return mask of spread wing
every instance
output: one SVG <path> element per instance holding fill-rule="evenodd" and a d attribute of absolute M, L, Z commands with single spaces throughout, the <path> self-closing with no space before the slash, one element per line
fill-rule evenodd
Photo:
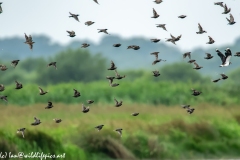
<path fill-rule="evenodd" d="M 208 36 L 209 38 L 210 43 L 212 41 L 214 41 L 212 37 Z"/>
<path fill-rule="evenodd" d="M 233 18 L 232 14 L 230 14 L 230 22 L 234 22 L 234 16 Z"/>
<path fill-rule="evenodd" d="M 114 79 L 109 79 L 109 83 L 112 84 L 113 80 Z"/>
<path fill-rule="evenodd" d="M 40 87 L 39 86 L 39 91 L 40 93 L 44 92 L 42 88 Z"/>
<path fill-rule="evenodd" d="M 115 65 L 113 61 L 111 61 L 111 68 L 115 68 Z"/>
<path fill-rule="evenodd" d="M 206 57 L 211 57 L 211 54 L 209 53 L 204 53 L 208 56 Z"/>
<path fill-rule="evenodd" d="M 52 102 L 49 101 L 48 104 L 48 106 L 52 106 Z"/>
<path fill-rule="evenodd" d="M 116 76 L 120 76 L 117 71 L 118 70 L 114 70 L 116 74 Z"/>
<path fill-rule="evenodd" d="M 65 31 L 68 32 L 69 34 L 73 33 L 70 31 Z"/>
<path fill-rule="evenodd" d="M 181 35 L 176 38 L 179 39 L 180 39 L 182 35 Z"/>
<path fill-rule="evenodd" d="M 157 13 L 153 7 L 153 15 L 156 16 L 157 14 Z"/>
<path fill-rule="evenodd" d="M 151 55 L 155 55 L 157 61 L 159 52 L 154 52 L 152 53 L 151 54 Z"/>
<path fill-rule="evenodd" d="M 85 108 L 84 104 L 82 104 L 82 111 L 86 110 L 86 106 Z"/>
<path fill-rule="evenodd" d="M 200 32 L 204 31 L 203 30 L 201 25 L 199 24 L 201 23 L 198 23 L 198 27 Z"/>
<path fill-rule="evenodd" d="M 117 105 L 118 103 L 118 102 L 114 97 L 114 99 L 116 103 Z"/>
<path fill-rule="evenodd" d="M 217 49 L 217 53 L 220 58 L 221 58 L 223 64 L 225 61 L 226 57 L 218 50 Z"/>
<path fill-rule="evenodd" d="M 174 41 L 175 38 L 176 39 L 174 36 L 170 34 L 170 35 Z"/>
<path fill-rule="evenodd" d="M 230 50 L 227 50 L 225 53 L 226 58 L 226 62 L 230 62 L 230 57 L 231 59 L 232 54 Z"/>
<path fill-rule="evenodd" d="M 108 34 L 107 30 L 103 30 L 104 33 Z"/>
<path fill-rule="evenodd" d="M 199 66 L 195 61 L 194 64 L 196 67 L 200 67 Z"/>
<path fill-rule="evenodd" d="M 94 0 L 95 3 L 99 4 L 97 0 Z"/>
<path fill-rule="evenodd" d="M 228 8 L 226 4 L 224 6 L 224 11 L 227 12 L 228 10 Z"/>
<path fill-rule="evenodd" d="M 29 38 L 26 34 L 27 33 L 24 33 L 25 35 L 26 42 L 27 40 L 28 42 Z"/>

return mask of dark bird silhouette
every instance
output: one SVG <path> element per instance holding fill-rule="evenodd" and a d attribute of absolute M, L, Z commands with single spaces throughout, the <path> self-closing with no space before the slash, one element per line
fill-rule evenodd
<path fill-rule="evenodd" d="M 82 105 L 82 112 L 85 113 L 89 112 L 90 111 L 90 107 L 85 107 L 83 103 Z"/>
<path fill-rule="evenodd" d="M 57 71 L 57 68 L 56 63 L 58 62 L 50 62 L 48 65 L 48 67 L 53 66 Z"/>
<path fill-rule="evenodd" d="M 162 39 L 149 39 L 153 42 L 156 43 L 160 41 Z"/>
<path fill-rule="evenodd" d="M 5 101 L 8 102 L 7 97 L 9 96 L 0 96 L 0 99 Z"/>
<path fill-rule="evenodd" d="M 166 62 L 165 61 L 167 60 L 158 59 L 154 61 L 153 61 L 152 65 L 154 65 L 162 61 Z"/>
<path fill-rule="evenodd" d="M 195 66 L 195 68 L 192 68 L 198 70 L 204 67 L 200 66 L 195 62 L 193 63 Z"/>
<path fill-rule="evenodd" d="M 99 4 L 97 0 L 92 0 L 96 3 Z"/>
<path fill-rule="evenodd" d="M 56 122 L 54 123 L 59 123 L 63 121 L 60 119 L 52 119 Z"/>
<path fill-rule="evenodd" d="M 6 66 L 7 65 L 4 65 L 0 64 L 0 67 L 1 71 L 4 71 L 8 69 Z"/>
<path fill-rule="evenodd" d="M 214 5 L 218 5 L 222 7 L 224 7 L 223 4 L 223 2 L 215 2 Z"/>
<path fill-rule="evenodd" d="M 227 78 L 229 77 L 224 74 L 219 74 L 223 77 L 220 79 L 224 80 L 229 79 Z"/>
<path fill-rule="evenodd" d="M 119 75 L 116 69 L 114 70 L 116 75 L 115 79 L 119 79 L 118 80 L 122 79 L 126 77 L 125 75 L 123 76 Z"/>
<path fill-rule="evenodd" d="M 226 18 L 229 23 L 227 24 L 232 25 L 236 23 L 234 20 L 234 16 L 233 18 L 232 14 L 230 14 L 230 18 L 229 20 L 226 16 Z"/>
<path fill-rule="evenodd" d="M 17 130 L 17 133 L 21 133 L 24 139 L 24 132 L 26 128 L 21 128 Z"/>
<path fill-rule="evenodd" d="M 95 127 L 98 131 L 99 133 L 100 129 L 101 131 L 104 126 L 105 125 L 103 125 L 99 125 Z"/>
<path fill-rule="evenodd" d="M 118 43 L 119 44 L 113 44 L 113 47 L 120 47 L 122 45 Z"/>
<path fill-rule="evenodd" d="M 17 81 L 15 80 L 16 85 L 15 89 L 19 89 L 23 88 L 23 85 Z"/>
<path fill-rule="evenodd" d="M 163 29 L 166 31 L 167 31 L 166 26 L 166 24 L 155 24 L 158 26 L 155 26 Z"/>
<path fill-rule="evenodd" d="M 211 81 L 215 83 L 221 80 L 220 78 L 216 79 Z"/>
<path fill-rule="evenodd" d="M 90 44 L 84 43 L 83 43 L 81 47 L 82 48 L 86 48 L 90 46 Z"/>
<path fill-rule="evenodd" d="M 182 105 L 182 108 L 187 109 L 191 106 L 189 105 Z"/>
<path fill-rule="evenodd" d="M 132 49 L 136 50 L 140 49 L 140 46 L 134 45 L 130 45 L 130 47 L 129 45 L 127 49 Z"/>
<path fill-rule="evenodd" d="M 153 76 L 156 77 L 160 76 L 160 75 L 159 71 L 151 71 L 153 72 Z"/>
<path fill-rule="evenodd" d="M 150 18 L 158 18 L 159 16 L 157 12 L 156 12 L 154 8 L 153 9 L 153 17 Z"/>
<path fill-rule="evenodd" d="M 234 56 L 240 57 L 240 52 L 236 52 Z"/>
<path fill-rule="evenodd" d="M 44 92 L 46 91 L 42 91 L 44 90 L 40 87 L 39 86 L 39 91 L 40 93 L 38 94 L 42 95 L 46 95 L 44 94 L 48 93 L 48 91 Z"/>
<path fill-rule="evenodd" d="M 187 17 L 186 15 L 181 15 L 177 17 L 183 19 Z"/>
<path fill-rule="evenodd" d="M 192 63 L 196 61 L 196 60 L 191 59 L 187 62 L 190 63 Z"/>
<path fill-rule="evenodd" d="M 97 29 L 99 30 L 98 33 L 102 32 L 106 34 L 110 34 L 106 31 L 109 29 Z"/>
<path fill-rule="evenodd" d="M 187 52 L 183 54 L 183 58 L 189 57 L 187 58 L 191 59 L 191 52 Z"/>
<path fill-rule="evenodd" d="M 130 115 L 134 116 L 138 116 L 140 114 L 138 113 L 133 113 Z"/>
<path fill-rule="evenodd" d="M 80 15 L 76 14 L 72 14 L 70 11 L 69 14 L 72 15 L 68 17 L 73 17 L 75 20 L 79 22 L 78 16 Z"/>
<path fill-rule="evenodd" d="M 3 11 L 1 6 L 2 2 L 0 2 L 0 15 Z"/>
<path fill-rule="evenodd" d="M 209 38 L 209 42 L 205 43 L 208 44 L 213 44 L 215 42 L 212 37 L 208 36 Z"/>
<path fill-rule="evenodd" d="M 119 84 L 115 83 L 113 83 L 113 79 L 108 78 L 106 79 L 109 79 L 109 84 L 112 88 L 113 87 L 119 86 Z M 115 77 L 114 76 L 114 78 L 115 78 Z"/>
<path fill-rule="evenodd" d="M 194 89 L 192 89 L 193 93 L 192 94 L 193 96 L 197 96 L 201 94 L 203 92 L 199 91 L 198 91 Z"/>
<path fill-rule="evenodd" d="M 194 108 L 191 108 L 187 109 L 187 111 L 190 115 L 191 114 L 193 113 L 195 109 Z"/>
<path fill-rule="evenodd" d="M 158 54 L 161 52 L 153 52 L 149 54 L 154 55 L 156 60 L 158 60 Z"/>
<path fill-rule="evenodd" d="M 65 31 L 70 34 L 67 36 L 71 37 L 75 37 L 76 36 L 74 31 Z"/>
<path fill-rule="evenodd" d="M 206 58 L 205 56 L 204 59 L 212 59 L 214 57 L 209 53 L 204 53 L 206 54 Z"/>
<path fill-rule="evenodd" d="M 74 90 L 74 94 L 73 97 L 76 97 L 74 98 L 81 96 L 80 91 L 79 93 L 76 89 L 72 89 Z"/>
<path fill-rule="evenodd" d="M 4 85 L 2 84 L 0 84 L 0 92 L 4 91 L 5 89 Z"/>
<path fill-rule="evenodd" d="M 122 130 L 124 129 L 120 128 L 115 130 L 115 131 L 119 133 L 118 134 L 122 137 Z"/>
<path fill-rule="evenodd" d="M 44 108 L 46 109 L 50 109 L 54 107 L 52 102 L 48 101 L 48 105 Z"/>
<path fill-rule="evenodd" d="M 110 70 L 114 70 L 118 68 L 116 67 L 114 62 L 112 61 L 111 60 L 111 64 L 110 68 L 107 69 Z"/>
<path fill-rule="evenodd" d="M 231 8 L 228 8 L 226 4 L 224 6 L 224 12 L 221 14 L 228 14 L 231 10 Z"/>
<path fill-rule="evenodd" d="M 40 124 L 41 123 L 40 119 L 39 119 L 35 117 L 34 118 L 35 122 L 31 123 L 31 125 L 35 126 Z"/>
<path fill-rule="evenodd" d="M 122 102 L 123 103 L 121 99 L 121 101 L 117 101 L 114 97 L 115 103 L 115 107 L 119 107 L 122 106 Z"/>
<path fill-rule="evenodd" d="M 85 25 L 89 26 L 95 23 L 96 22 L 91 21 L 87 21 L 86 23 L 85 21 Z"/>
<path fill-rule="evenodd" d="M 155 2 L 157 4 L 159 4 L 163 2 L 163 0 L 154 0 L 156 1 L 152 1 Z"/>
<path fill-rule="evenodd" d="M 204 29 L 203 31 L 202 25 L 201 27 L 200 23 L 198 23 L 198 27 L 199 31 L 195 33 L 200 34 L 207 33 Z"/>
<path fill-rule="evenodd" d="M 190 105 L 182 105 L 183 108 L 186 109 L 189 114 L 192 114 L 193 113 L 195 109 L 194 108 L 190 108 Z"/>
<path fill-rule="evenodd" d="M 231 64 L 230 59 L 232 56 L 231 50 L 228 48 L 225 50 L 225 57 L 217 48 L 216 51 L 222 62 L 222 63 L 219 67 L 229 66 Z"/>
<path fill-rule="evenodd" d="M 11 63 L 11 65 L 15 68 L 18 64 L 20 60 L 13 60 Z"/>
<path fill-rule="evenodd" d="M 32 37 L 31 35 L 27 36 L 25 32 L 24 35 L 25 33 L 25 39 L 26 41 L 24 43 L 29 45 L 29 47 L 32 51 L 33 45 L 35 42 L 33 42 Z"/>
<path fill-rule="evenodd" d="M 92 100 L 87 100 L 87 103 L 90 104 L 94 103 L 94 101 Z"/>

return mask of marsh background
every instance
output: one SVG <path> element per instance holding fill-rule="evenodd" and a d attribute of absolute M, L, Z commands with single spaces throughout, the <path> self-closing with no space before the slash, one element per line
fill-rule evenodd
<path fill-rule="evenodd" d="M 212 1 L 205 1 L 207 9 L 215 19 L 214 24 L 207 11 L 198 19 L 193 18 L 202 11 L 203 2 L 186 0 L 181 2 L 182 7 L 175 7 L 180 1 L 176 0 L 156 5 L 152 2 L 139 2 L 139 5 L 126 21 L 131 22 L 131 18 L 142 17 L 133 24 L 139 27 L 124 24 L 121 18 L 116 22 L 116 16 L 129 16 L 132 11 L 131 5 L 127 6 L 123 5 L 127 1 L 104 1 L 98 6 L 91 1 L 86 2 L 82 5 L 76 1 L 69 2 L 65 7 L 66 1 L 60 1 L 53 13 L 51 6 L 57 2 L 44 0 L 38 2 L 27 0 L 28 4 L 12 0 L 3 2 L 3 14 L 1 14 L 0 63 L 7 66 L 8 70 L 0 72 L 0 84 L 5 84 L 5 90 L 0 95 L 8 95 L 8 103 L 0 100 L 0 152 L 41 152 L 55 154 L 66 153 L 66 159 L 70 160 L 127 159 L 198 159 L 221 158 L 240 158 L 240 111 L 239 107 L 240 71 L 240 57 L 231 58 L 232 65 L 222 68 L 218 67 L 221 62 L 215 51 L 215 47 L 224 52 L 225 48 L 230 48 L 233 54 L 240 51 L 239 25 L 228 26 L 225 17 L 221 15 L 222 7 L 214 6 Z M 120 85 L 114 88 L 110 87 L 106 76 L 114 76 L 115 72 L 107 70 L 112 59 L 115 63 L 118 71 L 122 75 L 127 75 L 124 79 L 117 81 Z M 196 35 L 198 20 L 216 41 L 214 45 L 206 45 L 207 35 Z M 188 59 L 182 59 L 182 53 L 192 51 L 192 59 L 196 59 L 198 64 L 204 67 L 200 71 L 193 70 L 193 65 L 188 63 Z M 184 34 L 182 39 L 175 45 L 163 41 L 171 34 L 176 35 Z M 32 52 L 24 42 L 24 32 L 31 34 L 35 43 Z M 237 22 L 239 16 L 237 8 L 239 1 L 227 1 Z M 85 114 L 81 112 L 83 102 L 85 106 L 88 99 L 96 101 L 90 107 L 90 112 Z M 161 13 L 161 21 L 151 21 L 152 6 Z M 155 57 L 149 54 L 155 51 L 160 51 L 159 57 L 168 61 L 152 65 Z M 74 13 L 80 12 L 80 24 L 67 17 L 70 10 Z M 190 116 L 180 105 L 189 104 L 196 110 Z M 105 27 L 109 29 L 110 36 L 97 33 L 96 27 Z M 166 22 L 169 33 L 155 27 L 155 23 Z M 77 36 L 70 41 L 64 30 L 75 30 Z M 210 80 L 221 78 L 219 74 L 224 72 L 230 78 L 214 83 Z M 183 21 L 174 19 L 188 9 L 186 13 L 189 17 Z M 92 27 L 83 26 L 84 20 L 92 20 L 97 22 Z M 26 127 L 25 138 L 16 134 L 17 129 Z M 203 92 L 199 97 L 192 96 L 191 87 Z M 141 47 L 138 51 L 127 50 L 127 46 L 135 44 Z M 30 126 L 35 116 L 43 122 L 37 126 Z M 43 96 L 39 95 L 38 85 L 50 92 Z M 73 87 L 82 93 L 80 98 L 73 98 Z M 118 108 L 114 107 L 114 99 L 123 100 L 123 105 Z M 15 79 L 24 85 L 20 91 L 15 89 Z M 10 64 L 15 59 L 21 60 L 15 70 Z M 54 106 L 50 111 L 45 109 L 48 101 L 52 101 Z M 46 65 L 53 61 L 57 61 L 57 70 Z M 159 70 L 161 75 L 156 78 L 152 76 L 152 70 Z M 118 128 L 123 128 L 123 134 L 121 138 L 114 130 Z M 208 60 L 204 59 L 206 52 L 213 54 L 213 59 Z M 159 43 L 151 43 L 149 38 L 162 38 Z M 90 43 L 90 48 L 80 49 L 81 43 Z M 101 124 L 105 125 L 99 133 L 94 127 Z M 57 125 L 52 119 L 60 117 L 63 121 Z M 126 6 L 124 14 L 121 14 L 119 4 Z M 88 13 L 90 5 L 98 16 Z M 113 43 L 121 43 L 122 47 L 116 48 L 112 47 Z M 107 17 L 108 13 L 116 8 L 120 10 Z M 17 12 L 20 16 L 13 21 L 9 21 L 9 17 L 15 17 Z M 140 112 L 139 116 L 135 117 L 130 115 L 134 112 Z M 169 12 L 168 7 L 172 7 L 176 12 Z M 145 30 L 152 27 L 156 29 Z M 144 19 L 150 19 L 147 23 Z M 175 23 L 179 24 L 176 29 Z M 150 8 L 146 10 L 147 4 Z M 22 24 L 26 21 L 31 22 Z"/>

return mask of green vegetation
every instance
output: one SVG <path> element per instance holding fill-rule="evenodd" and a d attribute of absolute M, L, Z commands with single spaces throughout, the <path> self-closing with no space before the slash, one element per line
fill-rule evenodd
<path fill-rule="evenodd" d="M 113 158 L 126 159 L 172 159 L 227 158 L 240 158 L 240 142 L 239 138 L 240 134 L 240 110 L 238 106 L 226 107 L 203 105 L 192 106 L 197 110 L 190 116 L 184 109 L 179 106 L 174 106 L 170 107 L 162 106 L 155 107 L 150 105 L 124 105 L 119 108 L 109 105 L 105 106 L 93 104 L 90 109 L 89 113 L 85 114 L 81 112 L 81 106 L 77 105 L 67 106 L 63 104 L 55 104 L 51 110 L 46 110 L 43 108 L 45 104 L 22 107 L 15 106 L 3 107 L 0 114 L 1 117 L 0 127 L 3 132 L 0 135 L 0 146 L 1 151 L 10 151 L 15 153 L 21 151 L 27 153 L 37 151 L 46 153 L 59 154 L 65 153 L 67 160 L 79 159 L 83 160 L 88 159 L 109 159 Z M 20 134 L 16 136 L 16 130 L 21 127 L 27 127 L 24 140 Z M 30 124 L 33 120 L 33 116 L 40 118 L 42 122 L 39 126 L 31 126 Z M 123 128 L 122 138 L 113 130 L 120 127 Z M 58 125 L 51 119 L 60 117 L 63 121 Z M 100 124 L 105 125 L 99 133 L 94 127 Z M 135 117 L 129 115 L 133 112 L 140 112 L 139 116 Z"/>
<path fill-rule="evenodd" d="M 138 79 L 131 82 L 124 79 L 115 82 L 121 84 L 117 87 L 110 87 L 107 80 L 89 83 L 67 83 L 54 85 L 40 86 L 45 90 L 50 92 L 45 95 L 41 96 L 39 93 L 38 85 L 34 84 L 23 84 L 23 88 L 19 90 L 15 90 L 15 84 L 6 86 L 5 90 L 0 94 L 7 95 L 9 102 L 0 101 L 1 104 L 14 104 L 23 105 L 39 103 L 47 103 L 48 99 L 54 103 L 60 102 L 68 104 L 69 103 L 86 103 L 86 100 L 92 99 L 97 103 L 110 103 L 114 104 L 114 97 L 120 100 L 123 100 L 124 103 L 134 103 L 153 104 L 157 105 L 159 104 L 170 105 L 191 104 L 193 105 L 201 103 L 215 104 L 224 106 L 225 105 L 235 105 L 240 103 L 240 100 L 238 96 L 239 86 L 238 88 L 235 84 L 224 87 L 228 84 L 223 84 L 220 86 L 212 82 L 204 83 L 193 83 L 189 80 L 187 83 L 181 82 L 171 82 L 161 81 L 161 76 L 157 78 L 149 75 L 152 80 L 147 80 L 143 78 Z M 192 93 L 191 88 L 199 90 L 203 92 L 201 95 L 196 97 L 191 95 Z M 73 98 L 73 88 L 74 88 L 81 92 L 81 96 L 77 98 Z M 154 81 L 155 79 L 159 79 L 159 81 Z"/>

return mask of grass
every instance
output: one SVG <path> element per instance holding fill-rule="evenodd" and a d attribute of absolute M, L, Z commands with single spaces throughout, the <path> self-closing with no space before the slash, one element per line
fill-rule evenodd
<path fill-rule="evenodd" d="M 228 85 L 228 87 L 218 85 L 211 82 L 203 85 L 199 83 L 186 83 L 178 82 L 180 83 L 161 81 L 161 77 L 158 81 L 149 83 L 147 80 L 136 80 L 131 82 L 122 80 L 123 81 L 117 81 L 121 85 L 118 87 L 110 87 L 107 80 L 88 83 L 73 83 L 61 84 L 46 86 L 40 86 L 46 91 L 50 92 L 43 96 L 39 96 L 38 85 L 34 84 L 25 84 L 21 90 L 16 90 L 14 85 L 6 86 L 6 90 L 1 93 L 3 95 L 7 95 L 9 102 L 0 101 L 1 104 L 9 105 L 15 104 L 24 106 L 25 105 L 40 103 L 45 103 L 49 100 L 56 103 L 75 104 L 82 103 L 86 103 L 86 100 L 91 99 L 98 103 L 108 105 L 106 104 L 114 103 L 114 98 L 121 99 L 126 103 L 130 103 L 132 104 L 136 103 L 156 105 L 166 105 L 170 106 L 182 104 L 189 103 L 193 105 L 205 103 L 215 105 L 225 106 L 228 105 L 236 105 L 240 103 L 240 99 L 238 97 L 238 93 L 239 87 L 231 85 Z M 203 92 L 200 96 L 196 97 L 192 96 L 191 88 L 202 91 Z M 77 89 L 81 93 L 81 97 L 77 98 L 73 98 L 73 88 Z"/>
<path fill-rule="evenodd" d="M 239 124 L 240 110 L 238 106 L 227 106 L 225 107 L 203 104 L 192 106 L 197 110 L 190 116 L 185 110 L 179 106 L 173 106 L 169 107 L 161 105 L 152 105 L 125 103 L 119 108 L 114 107 L 114 104 L 92 104 L 90 107 L 90 112 L 85 114 L 81 112 L 81 104 L 68 105 L 60 103 L 54 103 L 54 108 L 48 110 L 44 109 L 46 104 L 39 104 L 22 107 L 11 105 L 5 106 L 1 105 L 0 118 L 1 116 L 0 128 L 3 132 L 0 136 L 0 142 L 3 149 L 10 151 L 16 152 L 21 149 L 26 152 L 34 150 L 39 151 L 54 152 L 58 153 L 65 152 L 68 159 L 109 159 L 113 158 L 132 159 L 144 158 L 149 159 L 160 159 L 213 158 L 240 158 L 240 142 L 239 138 L 240 134 L 240 128 Z M 25 139 L 22 139 L 21 135 L 16 136 L 16 130 L 24 126 L 26 129 Z M 42 122 L 39 126 L 31 126 L 34 116 L 40 118 Z M 102 131 L 98 132 L 93 128 L 101 123 L 105 125 Z M 121 138 L 114 130 L 117 128 L 123 128 L 123 135 Z M 57 125 L 52 118 L 60 118 L 64 121 Z M 139 116 L 135 117 L 131 116 L 131 112 L 140 112 Z"/>

